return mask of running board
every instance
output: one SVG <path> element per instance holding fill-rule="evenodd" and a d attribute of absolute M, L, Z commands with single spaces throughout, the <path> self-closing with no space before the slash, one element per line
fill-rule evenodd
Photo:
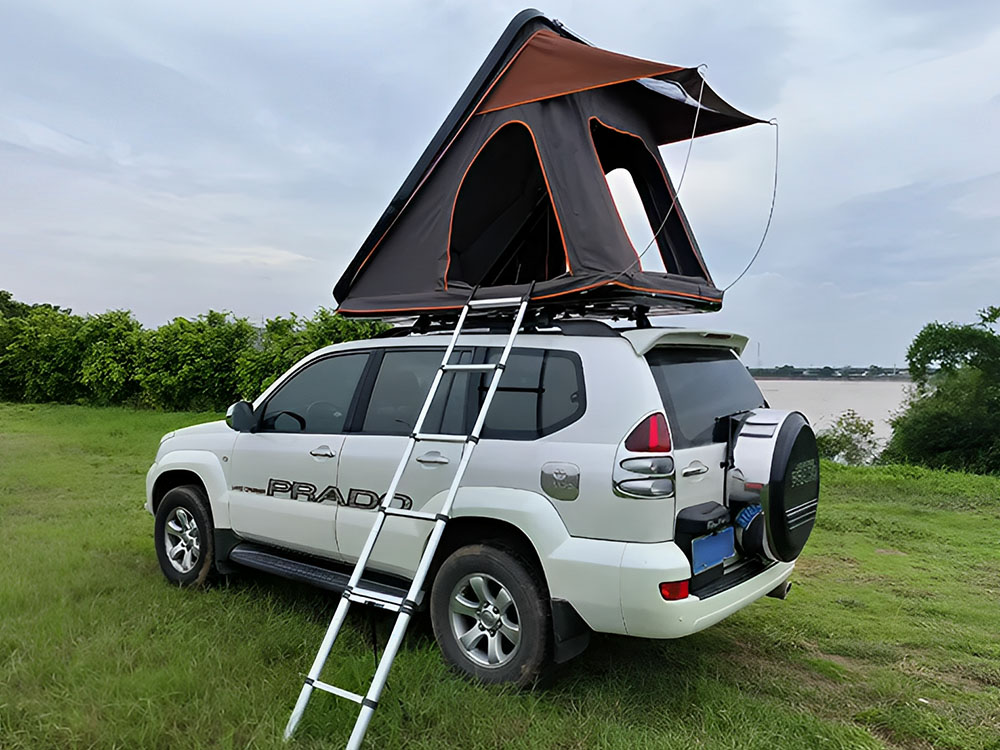
<path fill-rule="evenodd" d="M 231 550 L 229 560 L 240 565 L 301 582 L 326 590 L 341 593 L 347 588 L 350 578 L 350 574 L 319 565 L 285 557 L 280 554 L 250 543 L 241 543 Z M 407 589 L 368 579 L 362 579 L 361 584 L 366 592 L 371 592 L 387 598 L 397 598 L 401 601 L 406 597 Z"/>

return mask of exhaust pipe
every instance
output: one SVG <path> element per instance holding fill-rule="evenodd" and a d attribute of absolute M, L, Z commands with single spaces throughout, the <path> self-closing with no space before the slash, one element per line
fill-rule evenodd
<path fill-rule="evenodd" d="M 767 593 L 767 596 L 782 600 L 787 598 L 792 586 L 791 582 L 786 580 L 780 584 L 774 589 Z"/>

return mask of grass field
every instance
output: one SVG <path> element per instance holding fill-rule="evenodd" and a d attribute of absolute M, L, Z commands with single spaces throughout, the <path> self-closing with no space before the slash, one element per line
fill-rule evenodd
<path fill-rule="evenodd" d="M 796 570 L 792 595 L 785 603 L 767 598 L 701 634 L 669 643 L 596 635 L 585 655 L 562 668 L 551 688 L 521 694 L 467 684 L 446 672 L 426 626 L 411 629 L 367 738 L 370 748 L 832 748 L 1000 748 L 1000 480 L 898 467 L 854 469 L 825 465 L 819 524 Z M 207 590 L 176 590 L 165 583 L 156 565 L 151 519 L 143 509 L 143 479 L 161 433 L 211 415 L 138 412 L 118 409 L 0 404 L 0 748 L 274 748 L 332 609 L 331 596 L 263 575 L 246 574 Z M 353 706 L 317 693 L 292 747 L 341 747 L 353 721 Z M 362 686 L 373 665 L 367 618 L 353 614 L 326 676 L 332 682 Z M 380 614 L 375 621 L 383 642 L 392 620 Z"/>

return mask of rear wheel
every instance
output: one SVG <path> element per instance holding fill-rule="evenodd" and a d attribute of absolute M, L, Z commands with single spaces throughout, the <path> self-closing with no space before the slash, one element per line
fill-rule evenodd
<path fill-rule="evenodd" d="M 214 571 L 214 528 L 207 500 L 201 488 L 194 485 L 184 485 L 168 490 L 157 509 L 154 534 L 156 552 L 162 572 L 169 581 L 180 586 L 202 585 Z"/>
<path fill-rule="evenodd" d="M 433 629 L 446 661 L 458 672 L 478 680 L 491 683 L 512 683 L 525 687 L 539 681 L 546 673 L 551 662 L 551 615 L 545 586 L 535 566 L 512 551 L 494 546 L 477 544 L 460 548 L 446 559 L 435 578 L 431 593 L 430 610 Z"/>

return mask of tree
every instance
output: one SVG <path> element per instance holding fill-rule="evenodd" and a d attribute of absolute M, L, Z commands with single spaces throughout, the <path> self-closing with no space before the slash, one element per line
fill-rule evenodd
<path fill-rule="evenodd" d="M 935 468 L 946 468 L 985 473 L 1000 474 L 1000 377 L 1000 307 L 992 306 L 979 312 L 979 320 L 973 324 L 930 323 L 920 331 L 909 348 L 907 355 L 910 373 L 917 387 L 904 412 L 891 421 L 895 432 L 882 458 L 886 461 L 911 462 Z"/>

